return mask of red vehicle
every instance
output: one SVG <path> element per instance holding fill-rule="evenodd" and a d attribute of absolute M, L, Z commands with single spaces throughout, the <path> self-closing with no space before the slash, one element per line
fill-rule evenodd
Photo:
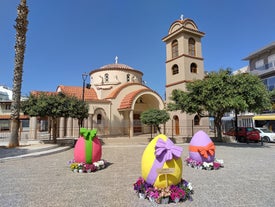
<path fill-rule="evenodd" d="M 242 142 L 246 142 L 250 141 L 259 142 L 261 139 L 260 134 L 257 130 L 252 127 L 238 127 L 237 131 L 238 139 L 237 141 Z M 225 135 L 231 136 L 235 136 L 236 138 L 236 132 L 235 128 L 231 128 L 229 131 L 222 133 Z"/>

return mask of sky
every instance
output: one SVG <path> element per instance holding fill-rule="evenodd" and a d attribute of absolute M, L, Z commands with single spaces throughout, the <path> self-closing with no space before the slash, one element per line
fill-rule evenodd
<path fill-rule="evenodd" d="M 28 95 L 33 90 L 46 91 L 56 91 L 57 85 L 82 86 L 82 73 L 88 73 L 105 65 L 115 63 L 115 57 L 118 56 L 118 63 L 125 64 L 144 73 L 143 79 L 151 89 L 157 92 L 160 96 L 164 97 L 166 80 L 165 75 L 166 47 L 162 40 L 168 33 L 168 29 L 174 21 L 179 20 L 181 15 L 194 21 L 198 27 L 205 35 L 202 39 L 202 52 L 204 60 L 204 70 L 208 72 L 230 67 L 233 71 L 248 65 L 247 61 L 243 60 L 248 55 L 275 41 L 275 0 L 140 0 L 136 1 L 122 0 L 26 0 L 29 8 L 27 38 L 23 72 L 22 95 Z M 14 28 L 18 5 L 21 0 L 0 0 L 0 84 L 12 88 L 13 82 L 14 59 L 15 53 L 14 49 L 16 32 Z"/>

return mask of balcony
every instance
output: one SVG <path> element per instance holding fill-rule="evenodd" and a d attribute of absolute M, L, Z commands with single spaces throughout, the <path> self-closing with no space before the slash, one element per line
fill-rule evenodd
<path fill-rule="evenodd" d="M 274 61 L 272 62 L 271 62 L 260 67 L 258 67 L 251 71 L 251 73 L 259 76 L 266 75 L 270 73 L 270 72 L 274 72 L 275 70 L 275 61 Z"/>

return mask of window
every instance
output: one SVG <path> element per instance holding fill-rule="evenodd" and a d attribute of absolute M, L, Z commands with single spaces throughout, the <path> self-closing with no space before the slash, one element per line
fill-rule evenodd
<path fill-rule="evenodd" d="M 266 79 L 264 79 L 262 80 L 267 89 L 267 90 L 272 91 L 275 87 L 275 77 L 270 77 Z"/>
<path fill-rule="evenodd" d="M 258 70 L 264 70 L 265 69 L 264 64 L 264 60 L 262 59 L 255 62 L 255 69 Z"/>
<path fill-rule="evenodd" d="M 172 58 L 174 58 L 178 56 L 178 41 L 176 40 L 175 39 L 172 43 Z"/>
<path fill-rule="evenodd" d="M 97 116 L 97 124 L 101 124 L 102 122 L 102 116 L 103 115 L 99 114 Z"/>
<path fill-rule="evenodd" d="M 10 110 L 11 108 L 11 104 L 6 104 L 5 106 L 5 110 Z"/>
<path fill-rule="evenodd" d="M 139 97 L 141 98 L 138 98 L 136 102 L 137 104 L 141 103 L 145 103 L 143 101 L 143 97 Z"/>
<path fill-rule="evenodd" d="M 196 56 L 195 51 L 196 53 L 195 48 L 195 40 L 192 38 L 190 38 L 188 42 L 189 55 L 192 56 Z"/>
<path fill-rule="evenodd" d="M 197 73 L 197 67 L 196 63 L 191 63 L 190 68 L 190 72 L 193 73 Z"/>
<path fill-rule="evenodd" d="M 268 56 L 268 64 L 267 69 L 274 67 L 275 67 L 275 54 Z"/>
<path fill-rule="evenodd" d="M 130 80 L 130 74 L 127 74 L 126 79 L 128 83 Z"/>
<path fill-rule="evenodd" d="M 194 118 L 194 125 L 199 125 L 200 123 L 200 118 L 197 114 Z"/>
<path fill-rule="evenodd" d="M 105 78 L 105 82 L 109 82 L 109 74 L 107 72 L 104 76 Z"/>
<path fill-rule="evenodd" d="M 179 73 L 178 65 L 174 64 L 176 65 L 173 65 L 172 70 L 172 74 L 174 75 Z"/>

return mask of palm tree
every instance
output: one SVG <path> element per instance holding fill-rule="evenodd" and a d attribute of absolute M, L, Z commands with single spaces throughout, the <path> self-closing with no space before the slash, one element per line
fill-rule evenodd
<path fill-rule="evenodd" d="M 26 35 L 28 22 L 27 18 L 28 12 L 28 8 L 26 4 L 26 0 L 21 0 L 21 1 L 17 8 L 17 12 L 16 25 L 14 26 L 16 30 L 15 56 L 14 74 L 13 81 L 13 90 L 11 110 L 11 135 L 9 143 L 9 147 L 14 147 L 19 146 L 18 131 L 19 131 L 20 123 L 20 118 L 19 120 L 20 112 L 20 107 L 21 91 L 23 71 L 24 56 L 25 52 L 26 42 Z"/>

